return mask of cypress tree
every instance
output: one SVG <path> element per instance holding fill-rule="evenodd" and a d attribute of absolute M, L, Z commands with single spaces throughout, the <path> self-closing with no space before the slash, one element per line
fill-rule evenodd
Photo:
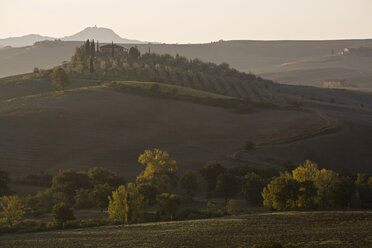
<path fill-rule="evenodd" d="M 93 73 L 94 71 L 93 58 L 94 57 L 90 57 L 90 73 Z"/>
<path fill-rule="evenodd" d="M 112 57 L 114 57 L 114 44 L 112 40 Z"/>
<path fill-rule="evenodd" d="M 89 38 L 85 43 L 85 55 L 88 56 L 90 55 L 90 43 Z"/>
<path fill-rule="evenodd" d="M 97 50 L 96 52 L 98 55 L 99 51 L 99 41 L 97 39 Z"/>
<path fill-rule="evenodd" d="M 91 57 L 93 57 L 94 59 L 95 55 L 95 45 L 94 38 L 91 43 L 91 48 L 90 49 L 91 53 Z"/>

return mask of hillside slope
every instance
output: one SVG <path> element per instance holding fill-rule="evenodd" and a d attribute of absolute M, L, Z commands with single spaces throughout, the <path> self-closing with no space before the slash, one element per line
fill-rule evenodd
<path fill-rule="evenodd" d="M 173 100 L 128 94 L 101 87 L 86 87 L 69 91 L 64 94 L 44 94 L 5 100 L 0 105 L 0 119 L 2 126 L 0 133 L 0 162 L 5 170 L 13 176 L 43 171 L 53 173 L 65 168 L 86 169 L 96 166 L 102 166 L 118 171 L 130 180 L 142 169 L 137 162 L 138 155 L 146 149 L 158 147 L 168 151 L 178 161 L 181 170 L 201 168 L 207 161 L 228 159 L 232 152 L 242 147 L 247 140 L 259 143 L 287 138 L 288 133 L 282 131 L 291 128 L 291 135 L 311 132 L 318 127 L 324 125 L 323 120 L 312 113 L 289 110 L 258 110 L 249 114 L 239 114 L 230 109 L 220 108 Z M 292 124 L 297 123 L 297 128 Z"/>
<path fill-rule="evenodd" d="M 335 41 L 235 41 L 217 42 L 205 44 L 136 44 L 143 54 L 149 50 L 161 54 L 168 53 L 172 55 L 180 54 L 190 59 L 196 58 L 206 61 L 218 63 L 227 62 L 234 68 L 244 72 L 252 72 L 258 74 L 265 74 L 266 77 L 283 83 L 313 85 L 318 86 L 325 80 L 342 80 L 359 87 L 366 87 L 371 88 L 371 77 L 369 69 L 372 65 L 372 59 L 358 56 L 345 57 L 337 54 L 346 48 L 372 45 L 372 40 L 337 40 Z M 0 48 L 0 77 L 14 75 L 22 73 L 31 72 L 34 67 L 49 68 L 60 64 L 71 57 L 81 42 L 55 42 L 52 50 L 48 48 L 53 44 L 41 42 L 32 47 L 14 48 Z M 123 46 L 128 48 L 134 45 L 124 44 Z M 331 51 L 335 53 L 332 57 Z M 344 71 L 348 72 L 346 76 Z"/>

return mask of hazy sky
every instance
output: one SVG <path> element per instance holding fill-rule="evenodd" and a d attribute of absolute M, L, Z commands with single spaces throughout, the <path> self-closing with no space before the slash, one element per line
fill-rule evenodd
<path fill-rule="evenodd" d="M 156 0 L 88 0 L 0 0 L 0 38 L 35 33 L 55 37 L 61 37 L 73 34 L 88 26 L 109 27 L 121 36 L 125 38 L 172 43 L 190 43 L 215 41 L 221 39 L 227 40 L 236 39 L 259 39 L 263 40 L 292 39 L 337 39 L 360 38 L 372 38 L 372 0 Z"/>

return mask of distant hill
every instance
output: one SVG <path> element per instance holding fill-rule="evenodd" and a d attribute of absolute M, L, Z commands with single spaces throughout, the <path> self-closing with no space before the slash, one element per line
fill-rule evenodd
<path fill-rule="evenodd" d="M 12 46 L 13 47 L 22 47 L 31 45 L 35 43 L 36 42 L 46 40 L 53 40 L 56 38 L 46 36 L 42 36 L 37 34 L 31 34 L 27 35 L 18 37 L 11 37 L 3 39 L 0 39 L 0 47 Z"/>
<path fill-rule="evenodd" d="M 126 39 L 121 37 L 112 30 L 108 28 L 106 28 L 94 26 L 95 27 L 88 27 L 81 31 L 73 35 L 64 37 L 60 40 L 69 41 L 84 41 L 88 39 L 92 39 L 97 40 L 100 42 L 112 42 L 112 41 L 116 43 L 144 43 L 142 42 L 143 41 Z"/>
<path fill-rule="evenodd" d="M 127 43 L 145 43 L 145 42 L 123 38 L 121 37 L 112 30 L 108 28 L 93 26 L 95 27 L 88 27 L 81 31 L 77 33 L 70 36 L 66 36 L 62 38 L 44 36 L 37 34 L 31 34 L 18 37 L 11 37 L 3 39 L 0 39 L 0 48 L 8 46 L 15 47 L 19 47 L 32 46 L 36 42 L 47 40 L 52 40 L 75 41 L 84 41 L 88 39 L 93 39 L 101 41 L 99 42 L 104 42 Z"/>

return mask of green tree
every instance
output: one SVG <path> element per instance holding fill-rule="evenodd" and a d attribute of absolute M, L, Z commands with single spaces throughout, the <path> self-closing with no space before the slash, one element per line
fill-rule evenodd
<path fill-rule="evenodd" d="M 174 194 L 167 193 L 163 193 L 157 196 L 157 202 L 156 207 L 159 214 L 167 216 L 170 216 L 170 218 L 172 221 L 174 217 L 177 212 L 180 205 L 180 197 Z"/>
<path fill-rule="evenodd" d="M 360 200 L 361 206 L 362 207 L 368 207 L 372 206 L 372 177 L 369 177 L 369 179 L 366 175 L 358 173 L 356 178 L 355 183 L 356 190 Z"/>
<path fill-rule="evenodd" d="M 237 207 L 237 203 L 236 200 L 229 200 L 228 204 L 227 205 L 227 213 L 231 215 L 237 215 L 239 211 Z"/>
<path fill-rule="evenodd" d="M 250 172 L 245 175 L 242 179 L 241 195 L 242 195 L 248 204 L 250 204 L 257 205 L 262 203 L 262 198 L 261 193 L 265 185 L 265 183 L 264 179 L 257 174 L 253 172 Z"/>
<path fill-rule="evenodd" d="M 136 223 L 142 220 L 144 215 L 144 210 L 145 204 L 143 195 L 140 193 L 138 189 L 134 183 L 129 183 L 127 186 L 127 192 L 126 201 L 128 206 L 127 209 L 127 221 L 130 223 Z"/>
<path fill-rule="evenodd" d="M 345 207 L 349 208 L 353 206 L 351 205 L 356 202 L 356 189 L 354 181 L 350 178 L 348 177 L 344 177 L 339 180 L 336 183 L 331 195 L 331 202 L 333 207 Z"/>
<path fill-rule="evenodd" d="M 105 184 L 101 184 L 95 185 L 93 190 L 91 191 L 89 195 L 92 201 L 95 205 L 97 207 L 102 211 L 106 208 L 108 207 L 109 201 L 108 199 L 112 192 L 113 188 L 109 185 L 106 182 Z"/>
<path fill-rule="evenodd" d="M 13 227 L 15 223 L 21 219 L 25 213 L 24 208 L 24 206 L 21 200 L 18 196 L 2 196 L 0 199 L 0 207 L 1 211 L 0 213 L 1 219 L 2 221 L 7 223 L 11 229 Z"/>
<path fill-rule="evenodd" d="M 109 205 L 108 210 L 110 218 L 114 221 L 122 224 L 129 223 L 134 223 L 139 221 L 143 218 L 144 210 L 144 197 L 140 193 L 137 187 L 133 183 L 129 183 L 126 189 L 123 185 L 119 186 L 116 190 L 112 192 L 112 196 L 109 197 Z"/>
<path fill-rule="evenodd" d="M 263 189 L 262 196 L 264 200 L 263 202 L 264 206 L 266 206 L 276 210 L 284 210 L 293 209 L 297 207 L 298 194 L 300 186 L 299 182 L 292 178 L 292 176 L 288 173 L 283 173 L 279 175 L 281 176 L 276 177 Z"/>
<path fill-rule="evenodd" d="M 93 57 L 94 59 L 96 50 L 95 47 L 95 43 L 94 38 L 91 43 L 90 41 L 90 55 L 92 59 Z"/>
<path fill-rule="evenodd" d="M 183 176 L 180 181 L 184 196 L 184 197 L 186 200 L 187 201 L 192 201 L 193 198 L 195 193 L 198 189 L 198 187 L 197 174 L 193 171 L 187 171 Z"/>
<path fill-rule="evenodd" d="M 228 199 L 233 196 L 237 194 L 239 189 L 239 179 L 230 173 L 223 173 L 218 176 L 216 186 L 216 192 L 217 196 L 221 196 L 225 199 L 225 203 L 227 203 Z"/>
<path fill-rule="evenodd" d="M 309 180 L 307 180 L 300 183 L 299 188 L 298 196 L 297 205 L 299 208 L 314 208 L 315 206 L 316 199 L 317 195 L 317 189 L 313 181 Z"/>
<path fill-rule="evenodd" d="M 136 47 L 131 47 L 129 50 L 129 59 L 134 61 L 138 60 L 138 59 L 140 56 L 141 55 L 139 49 Z"/>
<path fill-rule="evenodd" d="M 60 67 L 56 67 L 53 71 L 51 75 L 52 83 L 56 86 L 62 89 L 63 92 L 65 89 L 70 83 L 68 76 L 64 69 Z"/>
<path fill-rule="evenodd" d="M 89 178 L 84 172 L 79 172 L 74 170 L 68 169 L 70 170 L 61 171 L 55 176 L 53 177 L 52 181 L 52 185 L 51 189 L 55 192 L 60 192 L 63 194 L 69 205 L 73 205 L 74 204 L 74 200 L 75 194 L 77 190 L 82 188 L 85 189 L 89 189 L 91 188 L 91 184 Z"/>
<path fill-rule="evenodd" d="M 77 189 L 74 198 L 75 206 L 74 204 L 75 208 L 80 209 L 85 209 L 90 208 L 94 206 L 94 204 L 91 199 L 90 194 L 90 190 L 86 189 Z"/>
<path fill-rule="evenodd" d="M 74 214 L 74 210 L 70 207 L 64 203 L 60 203 L 55 205 L 54 205 L 52 213 L 52 215 L 56 224 L 61 225 L 64 227 L 64 223 L 69 220 L 73 220 L 75 219 Z"/>
<path fill-rule="evenodd" d="M 303 165 L 300 166 L 293 170 L 292 173 L 294 179 L 301 183 L 307 181 L 312 181 L 315 186 L 317 191 L 315 200 L 317 205 L 319 205 L 324 208 L 331 205 L 330 200 L 330 195 L 334 188 L 336 183 L 340 180 L 338 174 L 333 171 L 324 169 L 319 170 L 316 163 L 306 160 Z"/>
<path fill-rule="evenodd" d="M 177 165 L 175 160 L 170 157 L 168 153 L 159 149 L 152 150 L 147 150 L 139 156 L 138 161 L 142 164 L 146 166 L 145 170 L 135 179 L 138 184 L 148 183 L 156 187 L 159 192 L 165 192 L 169 191 L 177 186 Z"/>
<path fill-rule="evenodd" d="M 0 196 L 7 195 L 9 195 L 11 193 L 9 188 L 8 185 L 10 181 L 10 179 L 8 173 L 4 171 L 0 170 Z"/>
<path fill-rule="evenodd" d="M 92 185 L 107 184 L 111 186 L 116 188 L 121 185 L 125 185 L 125 181 L 123 177 L 118 176 L 117 173 L 111 171 L 105 168 L 99 167 L 95 167 L 88 170 L 88 176 L 92 184 Z"/>
<path fill-rule="evenodd" d="M 226 172 L 226 169 L 216 162 L 208 162 L 200 171 L 201 176 L 206 180 L 207 184 L 207 195 L 211 195 L 209 194 L 214 191 L 216 187 L 217 179 L 218 176 L 223 173 Z"/>
<path fill-rule="evenodd" d="M 208 215 L 209 218 L 214 216 L 217 212 L 217 208 L 216 208 L 215 204 L 211 203 L 213 202 L 208 201 L 206 207 L 206 211 Z"/>
<path fill-rule="evenodd" d="M 321 169 L 319 172 L 318 178 L 314 181 L 314 185 L 316 186 L 317 190 L 317 200 L 316 198 L 317 205 L 321 206 L 323 208 L 331 206 L 331 195 L 334 190 L 335 186 L 336 188 L 336 184 L 340 179 L 340 178 L 338 174 L 331 170 Z"/>
<path fill-rule="evenodd" d="M 118 223 L 125 224 L 127 221 L 127 203 L 126 194 L 127 194 L 125 186 L 121 185 L 116 190 L 112 192 L 112 197 L 109 197 L 109 202 L 108 211 L 110 219 Z"/>
<path fill-rule="evenodd" d="M 146 203 L 151 206 L 155 204 L 156 202 L 156 197 L 158 193 L 158 192 L 157 188 L 153 185 L 148 183 L 144 183 L 142 184 L 138 184 L 137 186 L 140 193 L 141 194 L 142 194 Z"/>
<path fill-rule="evenodd" d="M 316 163 L 309 161 L 311 160 L 306 160 L 303 165 L 298 167 L 292 171 L 293 178 L 299 182 L 308 181 L 316 181 L 318 177 L 320 172 L 318 168 Z"/>

